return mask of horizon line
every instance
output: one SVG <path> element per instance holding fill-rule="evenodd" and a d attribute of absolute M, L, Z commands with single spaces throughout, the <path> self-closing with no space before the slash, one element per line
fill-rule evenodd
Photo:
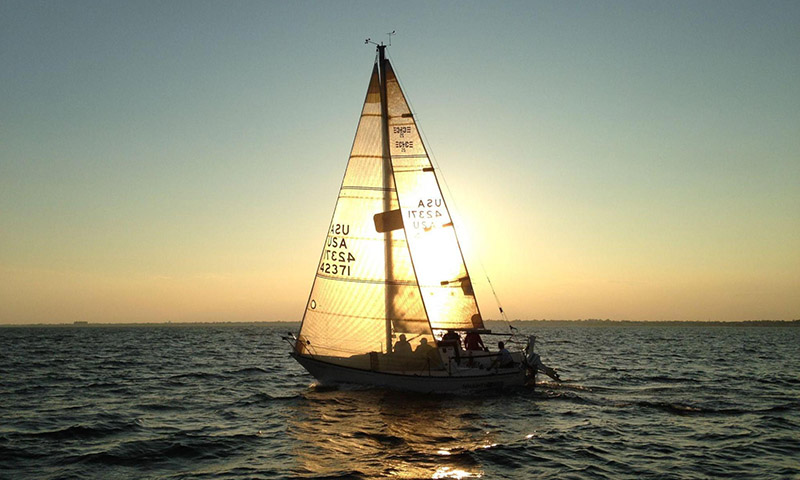
<path fill-rule="evenodd" d="M 778 324 L 789 325 L 800 324 L 800 319 L 782 320 L 761 319 L 757 320 L 734 320 L 730 321 L 722 320 L 629 320 L 597 319 L 592 318 L 588 319 L 516 319 L 507 321 L 499 319 L 487 319 L 486 322 L 515 324 L 524 323 L 571 323 L 594 324 L 696 324 L 729 325 Z M 134 326 L 180 326 L 203 325 L 227 325 L 231 326 L 240 325 L 273 324 L 300 324 L 299 320 L 265 320 L 261 321 L 192 321 L 140 322 L 97 322 L 81 321 L 50 323 L 20 323 L 0 324 L 0 328 L 27 327 L 86 327 L 90 326 L 109 327 Z"/>

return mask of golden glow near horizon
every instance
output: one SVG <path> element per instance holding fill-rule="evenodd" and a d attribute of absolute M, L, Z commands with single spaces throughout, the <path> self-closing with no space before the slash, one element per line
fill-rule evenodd
<path fill-rule="evenodd" d="M 91 17 L 78 5 L 30 5 L 23 2 L 0 6 L 4 95 L 0 107 L 0 324 L 30 323 L 300 320 L 307 300 L 362 105 L 374 53 L 362 40 L 376 32 L 397 30 L 389 55 L 451 193 L 444 188 L 484 318 L 500 318 L 482 270 L 484 265 L 510 319 L 748 320 L 800 318 L 800 94 L 797 25 L 800 4 L 702 3 L 643 9 L 638 5 L 507 3 L 455 9 L 446 4 L 425 4 L 424 19 L 400 5 L 357 5 L 345 16 L 340 5 L 251 4 L 232 11 L 218 4 L 199 9 L 170 5 L 93 5 Z M 327 30 L 325 42 L 308 42 Z"/>

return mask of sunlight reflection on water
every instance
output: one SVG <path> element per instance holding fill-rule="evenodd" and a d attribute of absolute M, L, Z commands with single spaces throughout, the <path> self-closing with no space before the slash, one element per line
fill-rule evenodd
<path fill-rule="evenodd" d="M 483 473 L 473 473 L 462 470 L 456 469 L 449 467 L 439 467 L 433 474 L 431 477 L 433 479 L 451 479 L 474 478 L 481 478 Z"/>
<path fill-rule="evenodd" d="M 296 473 L 313 472 L 315 476 L 335 476 L 362 475 L 370 478 L 384 476 L 403 478 L 480 478 L 484 472 L 472 457 L 470 452 L 491 447 L 497 444 L 485 430 L 471 427 L 471 413 L 468 405 L 460 405 L 449 397 L 410 396 L 391 392 L 361 390 L 309 391 L 304 400 L 294 406 L 288 431 L 295 446 L 297 464 Z M 344 470 L 342 465 L 350 465 L 354 455 L 370 462 L 360 462 L 356 472 Z"/>

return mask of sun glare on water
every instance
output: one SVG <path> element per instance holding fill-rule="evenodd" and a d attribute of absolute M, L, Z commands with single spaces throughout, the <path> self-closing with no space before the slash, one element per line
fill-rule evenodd
<path fill-rule="evenodd" d="M 475 478 L 481 478 L 483 474 L 477 473 L 472 473 L 462 470 L 449 467 L 439 467 L 434 473 L 431 478 L 434 479 L 452 479 Z"/>

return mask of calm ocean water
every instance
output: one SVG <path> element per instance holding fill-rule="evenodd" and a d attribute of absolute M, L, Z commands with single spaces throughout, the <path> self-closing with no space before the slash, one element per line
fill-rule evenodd
<path fill-rule="evenodd" d="M 543 361 L 558 368 L 565 383 L 541 383 L 535 389 L 466 397 L 410 395 L 378 390 L 348 388 L 335 390 L 312 388 L 313 379 L 290 358 L 278 335 L 297 326 L 253 325 L 0 328 L 0 479 L 141 478 L 277 479 L 282 478 L 574 478 L 800 478 L 800 326 L 782 327 L 574 325 L 528 326 L 520 330 L 537 334 Z"/>

